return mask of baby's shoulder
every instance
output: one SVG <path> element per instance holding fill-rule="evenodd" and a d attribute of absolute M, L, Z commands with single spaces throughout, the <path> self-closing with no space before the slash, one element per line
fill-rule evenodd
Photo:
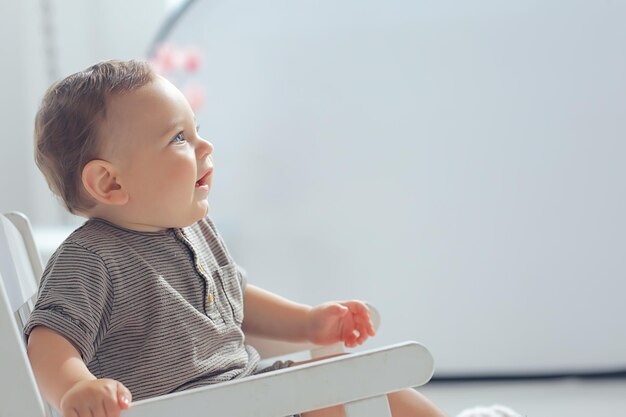
<path fill-rule="evenodd" d="M 103 248 L 103 242 L 109 241 L 109 236 L 95 233 L 92 225 L 86 223 L 74 231 L 65 239 L 48 260 L 42 276 L 42 283 L 46 283 L 46 288 L 51 288 L 57 283 L 64 286 L 68 278 L 72 278 L 72 283 L 77 284 L 83 282 L 107 280 L 110 275 L 106 252 Z"/>
<path fill-rule="evenodd" d="M 80 260 L 98 263 L 107 264 L 123 256 L 123 248 L 128 245 L 124 242 L 124 235 L 120 233 L 111 225 L 105 222 L 96 220 L 89 220 L 72 232 L 61 244 L 51 258 L 50 262 L 54 263 L 64 259 L 68 259 L 76 261 Z"/>
<path fill-rule="evenodd" d="M 79 246 L 88 251 L 96 253 L 100 252 L 103 249 L 120 243 L 120 237 L 109 224 L 101 221 L 90 219 L 71 233 L 62 244 L 61 247 L 71 245 Z"/>

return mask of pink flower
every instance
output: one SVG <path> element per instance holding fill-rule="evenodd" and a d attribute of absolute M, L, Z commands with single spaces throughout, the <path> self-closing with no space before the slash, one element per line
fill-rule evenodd
<path fill-rule="evenodd" d="M 155 68 L 162 74 L 167 74 L 175 70 L 179 65 L 179 53 L 173 45 L 168 43 L 165 43 L 158 46 L 155 55 L 153 59 L 153 64 Z"/>
<path fill-rule="evenodd" d="M 201 62 L 201 52 L 196 48 L 190 48 L 182 55 L 184 56 L 183 61 L 183 65 L 186 71 L 191 72 L 195 72 L 199 69 Z"/>
<path fill-rule="evenodd" d="M 188 85 L 183 91 L 183 93 L 187 99 L 193 111 L 197 110 L 204 104 L 205 100 L 205 93 L 204 89 L 200 86 L 196 85 Z"/>

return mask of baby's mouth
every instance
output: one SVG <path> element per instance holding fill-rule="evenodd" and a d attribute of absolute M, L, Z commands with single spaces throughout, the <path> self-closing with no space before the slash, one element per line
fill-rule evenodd
<path fill-rule="evenodd" d="M 198 187 L 208 185 L 208 180 L 210 176 L 212 173 L 213 169 L 211 167 L 197 182 L 196 180 L 195 186 Z"/>

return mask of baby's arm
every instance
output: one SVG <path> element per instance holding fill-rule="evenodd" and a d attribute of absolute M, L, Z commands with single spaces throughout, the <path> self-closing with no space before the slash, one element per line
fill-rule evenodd
<path fill-rule="evenodd" d="M 110 379 L 97 379 L 88 369 L 84 363 L 77 349 L 66 339 L 56 332 L 43 326 L 37 326 L 31 331 L 28 342 L 28 355 L 38 384 L 44 398 L 66 417 L 86 417 L 97 416 L 118 417 L 121 409 L 127 409 L 130 403 L 131 395 L 127 388 L 117 381 Z"/>
<path fill-rule="evenodd" d="M 247 284 L 244 291 L 244 314 L 243 329 L 247 334 L 294 342 L 303 342 L 308 341 L 306 329 L 303 325 L 311 311 L 311 307 L 303 304 L 296 303 L 253 285 Z"/>
<path fill-rule="evenodd" d="M 369 316 L 369 312 L 365 304 L 359 301 L 327 302 L 314 307 L 296 303 L 257 287 L 249 284 L 245 286 L 244 297 L 244 316 L 243 329 L 247 334 L 295 342 L 301 342 L 306 341 L 324 345 L 339 342 L 343 342 L 347 347 L 352 347 L 362 344 L 369 336 L 373 336 L 375 332 Z"/>

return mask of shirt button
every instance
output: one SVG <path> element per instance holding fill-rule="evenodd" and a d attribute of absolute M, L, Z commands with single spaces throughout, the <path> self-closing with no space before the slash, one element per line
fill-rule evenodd
<path fill-rule="evenodd" d="M 205 271 L 202 265 L 198 265 L 198 267 L 197 268 L 200 273 L 205 274 Z"/>
<path fill-rule="evenodd" d="M 208 303 L 212 303 L 214 301 L 214 297 L 212 293 L 209 293 L 207 296 L 207 301 Z"/>

